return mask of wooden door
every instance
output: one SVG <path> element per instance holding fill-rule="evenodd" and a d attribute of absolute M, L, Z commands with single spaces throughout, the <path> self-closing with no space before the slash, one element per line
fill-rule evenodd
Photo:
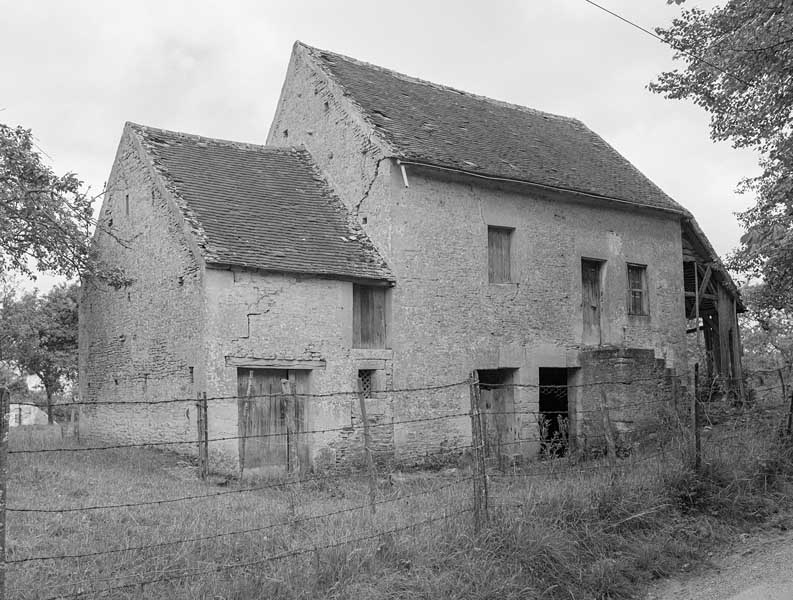
<path fill-rule="evenodd" d="M 582 304 L 583 322 L 582 345 L 601 345 L 601 276 L 602 262 L 582 259 Z"/>
<path fill-rule="evenodd" d="M 277 369 L 251 369 L 239 368 L 238 373 L 238 416 L 239 448 L 241 463 L 246 468 L 253 468 L 287 464 L 287 450 L 285 400 L 282 394 L 281 379 L 288 379 L 288 371 Z"/>
<path fill-rule="evenodd" d="M 483 383 L 480 387 L 480 408 L 485 457 L 496 459 L 497 464 L 502 467 L 511 451 L 510 443 L 512 438 L 510 425 L 513 421 L 513 391 L 512 387 L 498 386 L 490 387 Z"/>

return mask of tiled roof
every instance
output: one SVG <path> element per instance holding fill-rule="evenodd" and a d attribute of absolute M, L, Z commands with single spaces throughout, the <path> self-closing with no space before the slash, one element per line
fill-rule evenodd
<path fill-rule="evenodd" d="M 686 212 L 599 136 L 577 120 L 486 98 L 407 76 L 347 57 L 299 44 L 345 91 L 380 135 L 404 159 L 465 171 L 474 174 L 520 181 L 570 190 L 678 212 Z"/>
<path fill-rule="evenodd" d="M 358 279 L 393 280 L 390 271 L 368 238 L 355 223 L 314 164 L 308 152 L 302 149 L 268 147 L 207 138 L 128 123 L 128 127 L 137 135 L 155 167 L 177 200 L 196 233 L 208 264 L 234 265 L 271 271 L 303 273 Z"/>

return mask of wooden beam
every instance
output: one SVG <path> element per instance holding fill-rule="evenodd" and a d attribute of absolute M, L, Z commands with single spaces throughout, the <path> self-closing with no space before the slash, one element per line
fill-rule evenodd
<path fill-rule="evenodd" d="M 707 266 L 707 268 L 699 286 L 698 291 L 698 297 L 702 298 L 704 295 L 711 278 L 712 274 L 712 270 L 711 266 Z"/>
<path fill-rule="evenodd" d="M 326 360 L 279 359 L 272 359 L 248 357 L 225 356 L 225 363 L 227 367 L 265 368 L 295 370 L 318 369 L 325 369 L 326 365 Z"/>

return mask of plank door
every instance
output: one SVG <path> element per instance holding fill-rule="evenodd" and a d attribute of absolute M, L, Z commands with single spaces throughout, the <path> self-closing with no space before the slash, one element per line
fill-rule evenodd
<path fill-rule="evenodd" d="M 602 262 L 592 260 L 582 259 L 581 267 L 582 273 L 582 304 L 583 322 L 582 345 L 601 345 L 601 276 Z"/>
<path fill-rule="evenodd" d="M 500 468 L 510 453 L 510 424 L 512 420 L 514 408 L 513 391 L 512 387 L 490 387 L 484 383 L 480 387 L 480 408 L 485 457 L 495 459 Z"/>
<path fill-rule="evenodd" d="M 282 391 L 281 380 L 290 378 L 288 370 L 272 369 L 256 369 L 238 368 L 238 429 L 240 437 L 246 437 L 239 441 L 240 456 L 246 469 L 269 466 L 285 466 L 287 462 L 287 433 L 285 408 L 286 404 Z"/>

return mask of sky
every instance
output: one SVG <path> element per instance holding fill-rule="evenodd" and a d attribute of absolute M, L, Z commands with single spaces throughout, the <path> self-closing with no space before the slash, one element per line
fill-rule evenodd
<path fill-rule="evenodd" d="M 74 172 L 98 195 L 106 182 L 125 121 L 224 139 L 264 143 L 276 107 L 294 40 L 466 91 L 582 120 L 672 197 L 691 211 L 721 256 L 737 246 L 741 231 L 734 213 L 751 205 L 752 198 L 734 193 L 739 180 L 759 173 L 756 154 L 709 140 L 709 116 L 691 102 L 668 100 L 646 89 L 659 72 L 677 67 L 671 48 L 581 0 L 404 1 L 397 3 L 367 1 L 195 1 L 0 0 L 0 122 L 32 128 L 39 146 L 57 173 Z M 668 25 L 683 8 L 662 0 L 599 0 L 600 4 L 647 28 Z M 684 6 L 708 9 L 719 3 L 715 0 L 689 0 Z M 45 274 L 31 284 L 45 290 L 59 280 Z"/>

